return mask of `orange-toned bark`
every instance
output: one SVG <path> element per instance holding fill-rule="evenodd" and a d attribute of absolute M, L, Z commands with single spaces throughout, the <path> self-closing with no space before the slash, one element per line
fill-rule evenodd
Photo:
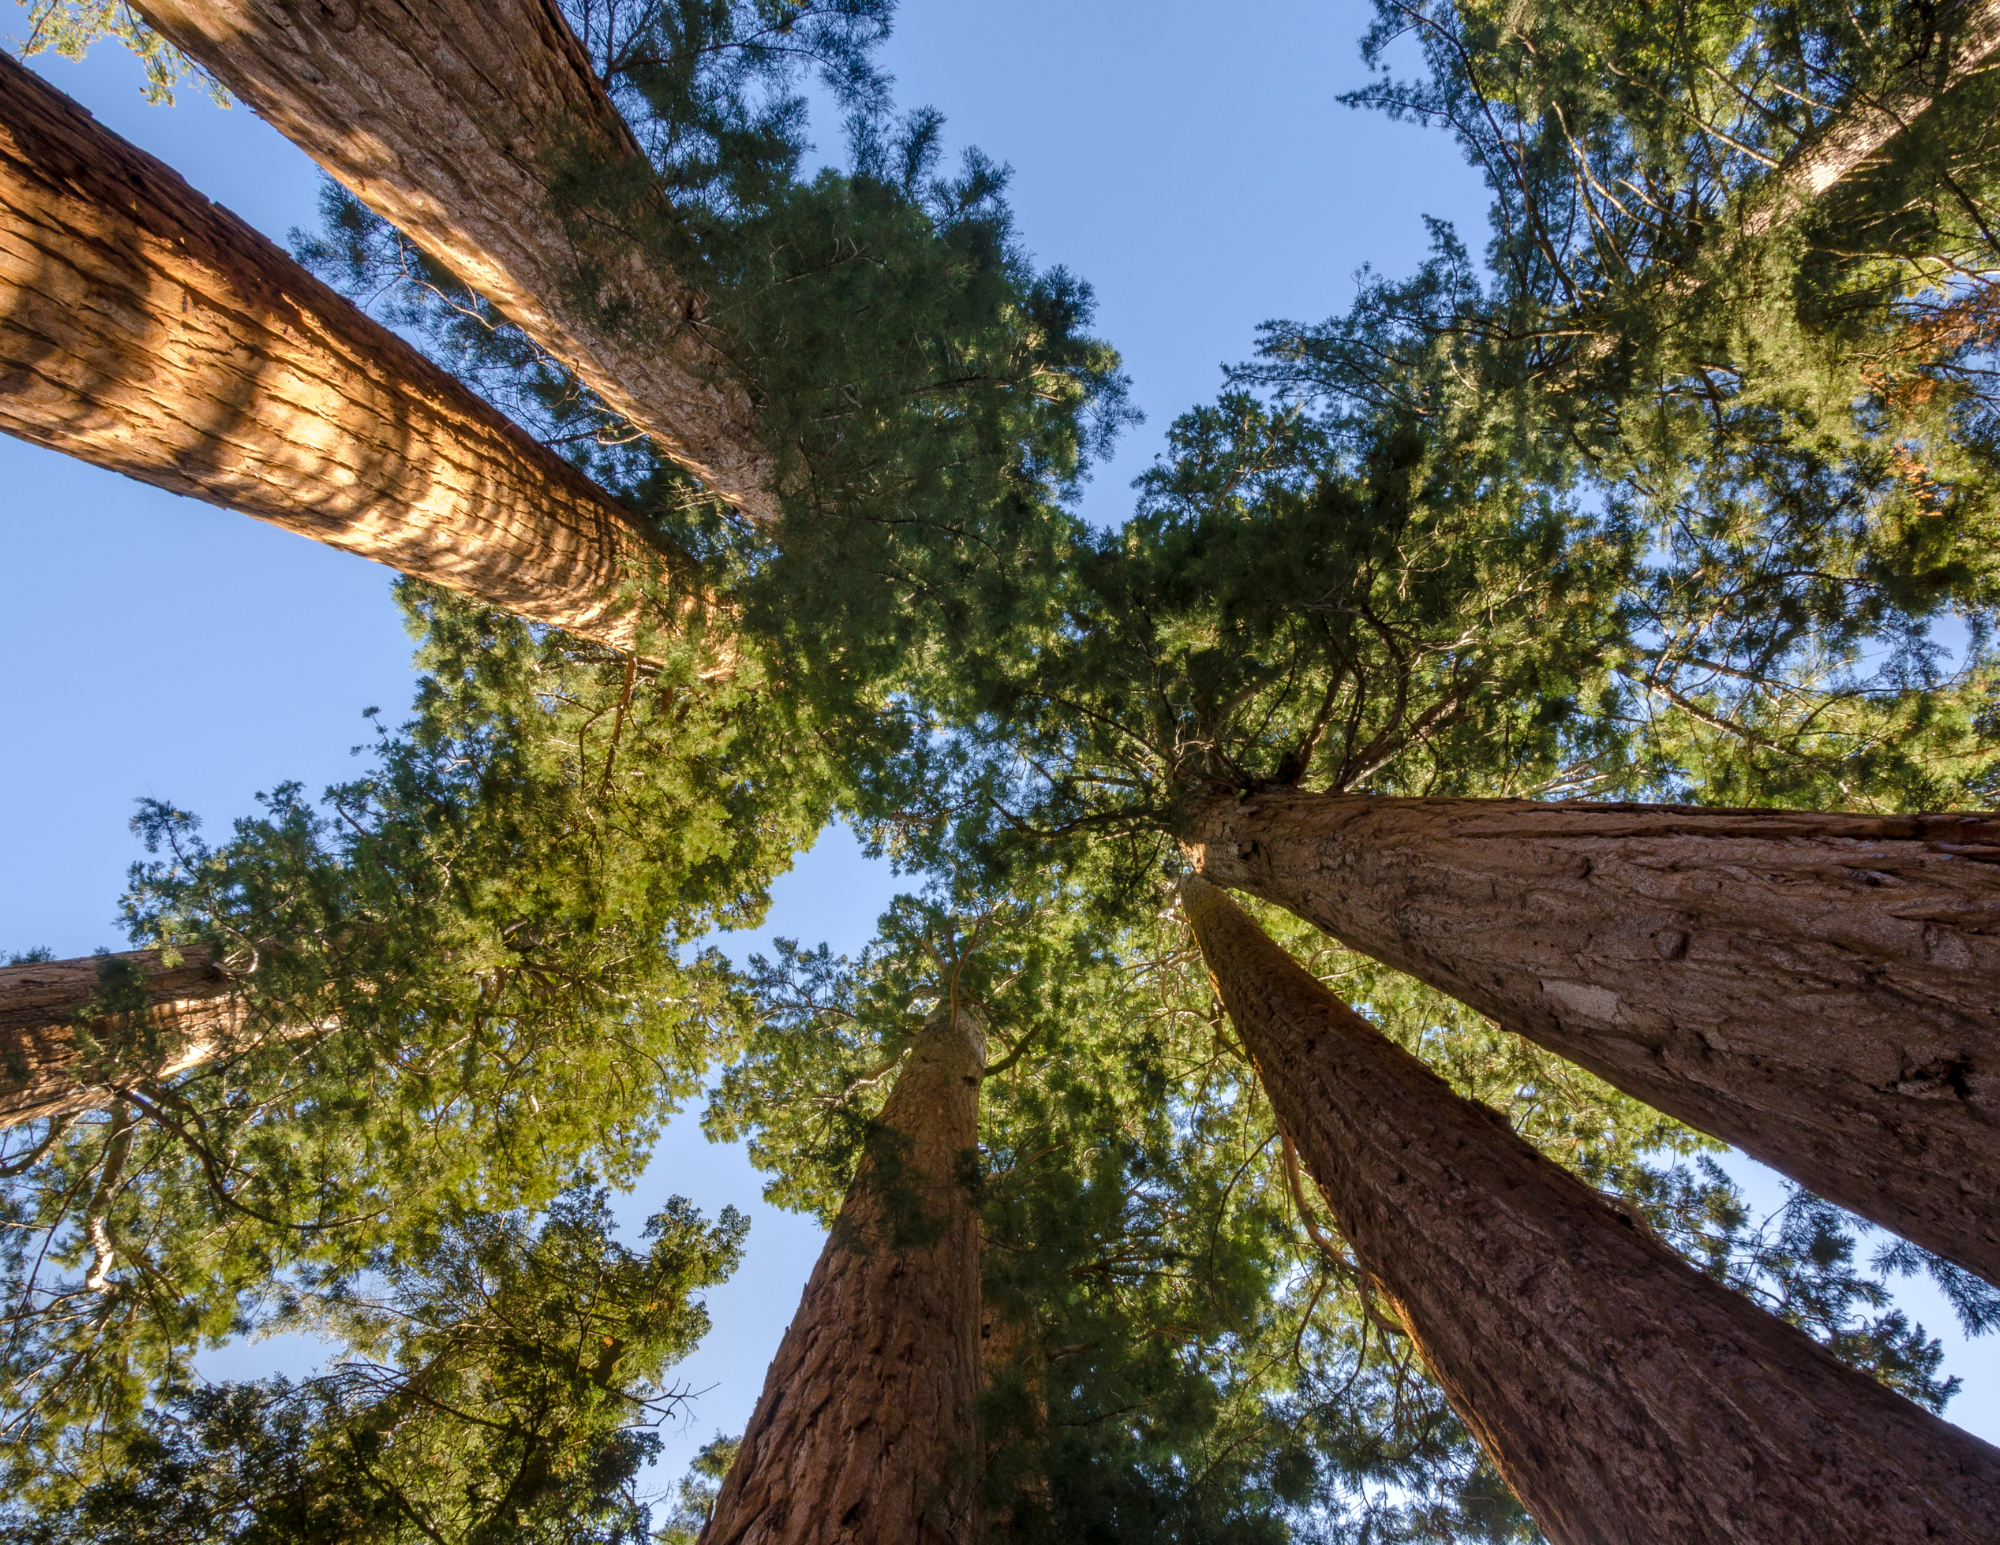
<path fill-rule="evenodd" d="M 0 967 L 0 1128 L 112 1104 L 118 1087 L 177 1074 L 248 1044 L 252 1036 L 250 1015 L 231 978 L 203 947 L 190 946 L 169 966 L 159 950 L 128 952 L 107 958 L 139 971 L 148 1005 L 143 1023 L 99 1022 L 90 1027 L 91 1039 L 136 1045 L 148 1040 L 157 1049 L 151 1056 L 120 1055 L 109 1069 L 80 1042 L 78 1016 L 95 998 L 108 959 L 100 956 Z M 316 1026 L 278 1032 L 291 1037 L 316 1033 Z"/>
<path fill-rule="evenodd" d="M 579 157 L 631 167 L 635 219 L 670 219 L 639 148 L 553 0 L 136 0 L 147 20 L 354 193 L 501 310 L 677 461 L 754 520 L 771 524 L 780 514 L 751 396 L 705 323 L 703 297 L 648 261 L 607 210 L 572 208 L 560 190 Z"/>
<path fill-rule="evenodd" d="M 633 647 L 637 615 L 630 588 L 671 561 L 601 489 L 162 164 L 96 124 L 88 114 L 12 60 L 0 58 L 0 429 L 154 485 L 230 508 L 615 647 Z"/>

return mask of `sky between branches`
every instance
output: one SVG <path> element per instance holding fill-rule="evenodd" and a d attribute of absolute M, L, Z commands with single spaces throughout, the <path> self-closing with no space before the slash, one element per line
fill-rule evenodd
<path fill-rule="evenodd" d="M 906 0 L 884 57 L 903 101 L 941 108 L 953 145 L 976 144 L 1016 170 L 1011 192 L 1023 236 L 1041 263 L 1064 263 L 1096 286 L 1099 331 L 1121 350 L 1146 419 L 1086 489 L 1084 511 L 1107 524 L 1130 512 L 1129 482 L 1155 455 L 1173 415 L 1215 394 L 1221 365 L 1247 356 L 1256 324 L 1272 317 L 1318 318 L 1346 307 L 1362 263 L 1394 276 L 1413 268 L 1428 244 L 1420 215 L 1448 218 L 1478 244 L 1486 194 L 1447 137 L 1339 106 L 1334 96 L 1365 78 L 1355 42 L 1368 20 L 1363 4 L 1268 0 L 1231 6 L 1101 0 Z M 219 836 L 260 790 L 289 777 L 314 788 L 349 775 L 366 705 L 396 718 L 409 696 L 408 646 L 378 567 L 11 440 L 0 440 L 0 528 L 13 559 L 0 636 L 10 667 L 14 756 L 0 760 L 0 950 L 46 945 L 67 956 L 122 942 L 112 921 L 124 869 L 138 849 L 124 827 L 135 797 L 152 795 L 200 812 Z M 739 1429 L 820 1241 L 811 1223 L 752 1204 L 758 1182 L 739 1156 L 678 1130 L 628 1210 L 634 1221 L 676 1189 L 710 1212 L 732 1202 L 755 1217 L 745 1267 L 712 1301 L 716 1329 L 688 1371 L 697 1387 L 721 1381 L 664 1457 L 669 1475 L 717 1428 Z M 221 112 L 192 90 L 171 110 L 144 105 L 136 66 L 111 44 L 80 66 L 42 55 L 33 66 L 119 131 L 275 238 L 315 222 L 316 174 L 304 157 L 241 108 Z M 835 835 L 781 885 L 767 930 L 858 949 L 895 884 Z M 1949 1418 L 2000 1442 L 2000 1346 L 1966 1343 L 1930 1289 L 1903 1284 L 1912 1313 L 1949 1347 L 1947 1368 L 1967 1381 Z M 262 1346 L 229 1361 L 232 1376 L 266 1372 L 278 1350 Z"/>

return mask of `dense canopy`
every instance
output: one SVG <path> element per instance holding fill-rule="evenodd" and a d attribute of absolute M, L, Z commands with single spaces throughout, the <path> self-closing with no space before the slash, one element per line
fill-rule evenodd
<path fill-rule="evenodd" d="M 1983 1175 L 2000 1125 L 1999 11 L 1980 0 L 1939 7 L 1376 0 L 1357 106 L 1449 130 L 1493 195 L 1479 235 L 1434 223 L 1432 257 L 1324 321 L 1270 320 L 1212 402 L 1187 405 L 1126 514 L 1094 526 L 1077 483 L 1133 419 L 1113 345 L 1094 336 L 1090 285 L 1039 266 L 1016 229 L 1003 166 L 975 150 L 945 170 L 945 121 L 897 106 L 884 0 L 565 0 L 483 13 L 446 3 L 259 21 L 256 6 L 35 0 L 28 49 L 79 53 L 101 36 L 135 50 L 163 101 L 188 78 L 243 97 L 328 169 L 296 266 L 401 336 L 383 345 L 384 397 L 498 412 L 588 480 L 625 544 L 603 554 L 616 624 L 510 611 L 533 551 L 500 550 L 483 528 L 425 514 L 464 562 L 398 582 L 420 679 L 408 716 L 376 724 L 364 772 L 206 835 L 195 813 L 144 800 L 123 909 L 131 946 L 88 974 L 95 990 L 56 1001 L 31 950 L 0 970 L 0 1540 L 833 1540 L 895 1506 L 927 1542 L 1637 1539 L 1607 1494 L 1578 1512 L 1488 1386 L 1534 1382 L 1528 1344 L 1481 1348 L 1480 1304 L 1529 1315 L 1546 1276 L 1519 1248 L 1482 1277 L 1500 1203 L 1469 1182 L 1434 1239 L 1400 1238 L 1365 1210 L 1428 1157 L 1505 1135 L 1588 1236 L 1641 1252 L 1664 1285 L 1656 1319 L 1567 1373 L 1620 1414 L 1614 1444 L 1640 1496 L 1701 1490 L 1700 1439 L 1661 1435 L 1622 1371 L 1699 1364 L 1690 1304 L 1751 1327 L 1735 1412 L 1769 1417 L 1763 1464 L 1825 1451 L 1898 1465 L 1885 1409 L 1952 1473 L 1902 1489 L 1824 1476 L 1820 1539 L 1919 1538 L 2000 1514 L 2000 1454 L 1936 1420 L 1959 1387 L 1938 1339 L 1895 1304 L 1900 1277 L 1941 1287 L 1965 1330 L 2000 1328 L 2000 1228 Z M 667 1416 L 701 1411 L 675 1368 L 748 1227 L 647 1195 L 643 1244 L 620 1242 L 610 1199 L 637 1184 L 666 1121 L 745 1145 L 769 1197 L 829 1230 L 776 1375 L 741 1443 L 720 1433 L 675 1491 L 647 1469 Z M 1258 931 L 1449 1093 L 1349 1092 L 1413 1148 L 1348 1150 L 1303 1118 L 1271 1024 L 1252 1024 L 1269 963 L 1196 935 L 1190 875 L 1234 887 Z M 786 938 L 738 966 L 715 934 L 761 922 L 772 884 L 833 820 L 907 885 L 852 956 Z M 1872 1143 L 1943 1176 L 1935 1196 L 1884 1160 L 1851 1188 L 1752 1205 L 1731 1141 L 1795 1176 Z M 1754 979 L 1803 1004 L 1799 1030 L 1723 1019 L 1695 1050 L 1657 1000 Z M 301 1377 L 216 1384 L 202 1351 L 237 1337 L 306 1331 L 327 1357 Z M 0 320 L 9 389 L 81 424 L 104 406 Z M 1708 1120 L 1702 1092 L 1744 1068 L 1784 1084 L 1777 1043 L 1827 1074 L 1752 1114 Z M 1437 964 L 1438 943 L 1489 932 L 1523 956 L 1527 996 Z M 1813 995 L 1908 1025 L 1858 1053 L 1810 1039 Z M 376 166 L 341 84 L 377 72 L 436 94 L 384 98 L 379 142 L 410 150 Z M 0 123 L 6 218 L 52 178 L 27 124 Z M 354 483 L 334 449 L 249 471 L 267 498 Z M 923 1461 L 869 1448 L 869 1410 L 940 1410 Z M 1729 910 L 1785 850 L 1807 903 L 1751 924 Z M 1492 811 L 1512 869 L 1421 823 Z M 138 364 L 176 386 L 188 354 L 166 306 Z M 466 80 L 502 81 L 518 122 L 478 122 Z M 452 209 L 468 183 L 529 190 L 496 215 Z M 1400 898 L 1366 931 L 1342 926 L 1335 896 Z M 813 112 L 843 117 L 844 155 L 811 162 Z M 1633 830 L 1573 842 L 1568 814 L 1632 814 Z M 1463 1321 L 1403 1284 L 1450 1268 Z M 783 1401 L 821 1413 L 773 1457 Z M 1790 1373 L 1849 1394 L 1804 1413 Z"/>

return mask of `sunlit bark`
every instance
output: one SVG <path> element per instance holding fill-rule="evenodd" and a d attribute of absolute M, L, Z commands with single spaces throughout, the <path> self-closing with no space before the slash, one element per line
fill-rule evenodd
<path fill-rule="evenodd" d="M 1935 48 L 1913 60 L 1880 91 L 1843 104 L 1817 131 L 1802 142 L 1752 195 L 1741 224 L 1746 235 L 1763 235 L 1861 168 L 1945 92 L 1982 70 L 2000 47 L 2000 0 L 1967 0 L 1939 17 Z"/>
<path fill-rule="evenodd" d="M 136 0 L 147 20 L 366 203 L 495 305 L 675 459 L 757 522 L 774 522 L 779 513 L 750 395 L 703 322 L 704 299 L 650 260 L 610 211 L 574 208 L 561 189 L 580 161 L 627 167 L 628 213 L 642 225 L 665 215 L 650 169 L 553 0 L 338 0 Z"/>
<path fill-rule="evenodd" d="M 205 948 L 190 946 L 169 966 L 158 949 L 0 967 L 0 1128 L 113 1104 L 118 1089 L 143 1080 L 171 1077 L 246 1044 L 253 1036 L 249 1012 L 233 981 Z M 146 1005 L 143 1012 L 88 1017 L 110 972 L 123 966 Z"/>
<path fill-rule="evenodd" d="M 671 564 L 610 497 L 419 353 L 299 267 L 282 251 L 10 59 L 0 58 L 0 429 L 169 490 L 229 507 L 510 610 L 625 649 L 635 642 L 635 587 Z"/>

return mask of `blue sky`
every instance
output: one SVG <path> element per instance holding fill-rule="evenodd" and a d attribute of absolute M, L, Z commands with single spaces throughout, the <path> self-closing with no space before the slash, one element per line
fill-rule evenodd
<path fill-rule="evenodd" d="M 1368 12 L 1354 1 L 1239 0 L 1228 7 L 1163 0 L 906 0 L 886 57 L 903 103 L 941 108 L 954 144 L 974 143 L 1014 168 L 1012 196 L 1025 242 L 1043 264 L 1062 262 L 1096 286 L 1100 331 L 1121 349 L 1146 419 L 1085 491 L 1087 514 L 1116 522 L 1175 414 L 1215 394 L 1222 365 L 1247 356 L 1256 324 L 1274 317 L 1320 318 L 1348 305 L 1361 264 L 1400 274 L 1425 254 L 1424 214 L 1454 219 L 1477 246 L 1486 197 L 1447 137 L 1342 108 L 1334 96 L 1364 78 L 1356 44 Z M 0 437 L 0 540 L 10 557 L 0 615 L 11 724 L 0 786 L 0 952 L 45 944 L 66 957 L 120 942 L 115 901 L 136 845 L 124 827 L 138 796 L 171 799 L 222 829 L 276 781 L 297 778 L 313 789 L 350 775 L 367 705 L 394 716 L 409 698 L 408 650 L 380 568 L 265 526 Z M 709 1147 L 687 1120 L 676 1124 L 628 1210 L 635 1222 L 677 1190 L 709 1211 L 734 1203 L 754 1218 L 746 1265 L 710 1302 L 716 1329 L 682 1373 L 703 1394 L 686 1426 L 669 1432 L 668 1475 L 717 1430 L 740 1431 L 820 1243 L 811 1224 L 764 1207 L 740 1152 Z M 192 90 L 172 110 L 146 106 L 132 61 L 108 44 L 80 66 L 43 57 L 34 66 L 106 122 L 275 238 L 315 220 L 316 171 L 242 107 L 221 112 Z M 773 932 L 856 950 L 897 886 L 835 831 L 778 886 L 768 929 L 730 942 L 743 953 Z M 1911 1311 L 1946 1342 L 1967 1386 L 1950 1415 L 2000 1442 L 2000 1344 L 1961 1342 L 1935 1293 L 1912 1289 Z M 265 1343 L 236 1348 L 208 1363 L 213 1374 L 256 1375 L 300 1353 Z M 0 5 L 0 33 L 23 29 Z"/>

